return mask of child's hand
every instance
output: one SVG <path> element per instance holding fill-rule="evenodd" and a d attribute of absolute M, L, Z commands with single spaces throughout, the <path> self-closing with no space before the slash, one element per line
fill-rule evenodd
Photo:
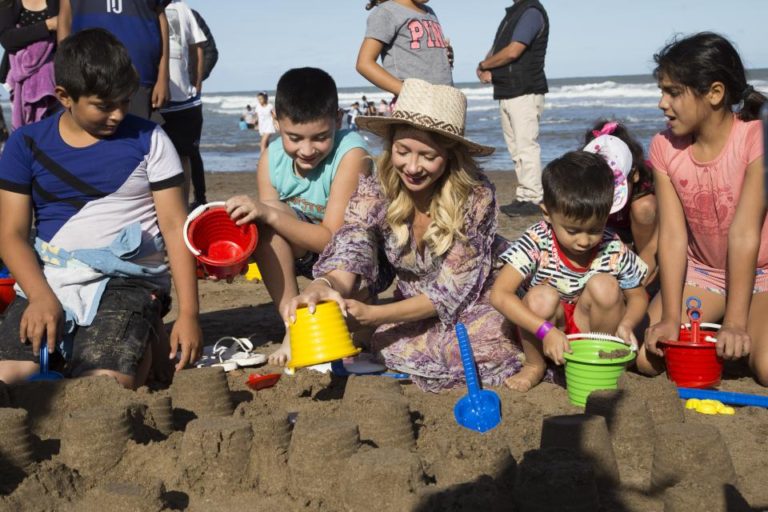
<path fill-rule="evenodd" d="M 169 97 L 169 88 L 167 80 L 158 79 L 155 84 L 152 91 L 152 109 L 159 109 L 163 107 L 168 101 Z"/>
<path fill-rule="evenodd" d="M 55 295 L 51 294 L 30 301 L 20 320 L 20 339 L 21 343 L 31 342 L 34 356 L 38 356 L 44 339 L 46 340 L 49 352 L 53 351 L 56 343 L 62 335 L 63 329 L 63 312 L 62 307 Z"/>
<path fill-rule="evenodd" d="M 744 328 L 724 326 L 720 330 L 717 335 L 716 351 L 718 356 L 724 359 L 735 360 L 747 355 L 750 353 L 751 343 L 751 338 Z"/>
<path fill-rule="evenodd" d="M 558 365 L 562 365 L 565 361 L 562 354 L 565 352 L 571 353 L 572 351 L 568 340 L 564 332 L 557 328 L 552 328 L 543 339 L 543 354 Z"/>
<path fill-rule="evenodd" d="M 291 323 L 295 323 L 296 317 L 296 309 L 301 305 L 306 305 L 310 313 L 314 315 L 316 303 L 327 301 L 335 301 L 339 306 L 343 315 L 347 317 L 347 310 L 345 302 L 341 294 L 329 287 L 320 280 L 312 282 L 302 293 L 295 297 L 282 309 L 281 314 L 285 323 L 286 327 Z"/>
<path fill-rule="evenodd" d="M 632 327 L 622 323 L 620 323 L 616 331 L 615 335 L 623 340 L 635 350 L 638 348 L 638 342 L 634 334 Z"/>
<path fill-rule="evenodd" d="M 347 299 L 345 302 L 348 315 L 352 319 L 360 326 L 377 326 L 381 324 L 381 322 L 377 314 L 378 308 L 374 306 L 352 299 Z"/>
<path fill-rule="evenodd" d="M 170 339 L 170 350 L 169 359 L 175 359 L 180 346 L 181 354 L 178 362 L 175 366 L 175 371 L 180 371 L 188 365 L 196 361 L 201 356 L 202 334 L 197 315 L 184 315 L 180 314 L 173 326 Z"/>
<path fill-rule="evenodd" d="M 680 332 L 680 327 L 678 323 L 672 320 L 661 320 L 661 321 L 651 326 L 646 330 L 644 342 L 647 351 L 663 358 L 663 352 L 657 345 L 658 341 L 671 340 L 678 340 Z"/>
<path fill-rule="evenodd" d="M 226 201 L 225 206 L 227 212 L 231 218 L 235 221 L 237 225 L 242 225 L 256 221 L 261 220 L 267 212 L 267 208 L 264 204 L 245 195 L 241 195 L 232 197 Z"/>

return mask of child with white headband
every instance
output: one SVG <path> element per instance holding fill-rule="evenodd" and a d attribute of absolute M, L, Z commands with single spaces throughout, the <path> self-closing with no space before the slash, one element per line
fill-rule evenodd
<path fill-rule="evenodd" d="M 658 220 L 656 196 L 654 191 L 652 167 L 646 159 L 642 145 L 633 137 L 627 127 L 619 122 L 600 119 L 585 134 L 584 142 L 586 151 L 595 152 L 598 145 L 604 149 L 598 153 L 604 154 L 610 148 L 624 144 L 632 156 L 627 166 L 615 175 L 617 191 L 622 203 L 613 206 L 606 226 L 617 233 L 625 243 L 633 249 L 647 265 L 649 270 L 645 282 L 647 289 L 657 283 L 658 269 L 656 257 L 658 246 Z"/>

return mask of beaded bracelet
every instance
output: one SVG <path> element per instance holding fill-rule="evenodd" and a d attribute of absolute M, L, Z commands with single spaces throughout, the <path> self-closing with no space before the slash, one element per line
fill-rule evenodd
<path fill-rule="evenodd" d="M 535 333 L 535 335 L 539 340 L 543 340 L 549 332 L 550 330 L 554 328 L 553 324 L 548 321 L 544 321 L 538 328 Z"/>

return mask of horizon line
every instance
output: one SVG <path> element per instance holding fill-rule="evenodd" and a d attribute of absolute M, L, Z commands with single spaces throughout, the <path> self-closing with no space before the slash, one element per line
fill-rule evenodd
<path fill-rule="evenodd" d="M 652 77 L 652 73 L 637 73 L 614 75 L 594 75 L 559 77 L 547 77 L 548 81 L 577 80 L 602 79 L 613 78 L 628 79 L 636 77 Z M 261 89 L 254 89 L 252 90 L 224 90 L 204 92 L 203 95 L 212 94 L 250 93 Z M 343 85 L 337 85 L 338 89 L 369 88 L 376 88 L 374 84 L 367 83 L 365 84 Z M 768 72 L 768 67 L 762 67 L 760 68 L 750 68 L 746 69 L 747 75 L 751 72 Z M 471 84 L 480 84 L 476 81 L 456 81 L 453 86 Z M 274 90 L 266 89 L 269 92 L 273 94 Z M 486 84 L 490 87 L 492 84 Z"/>

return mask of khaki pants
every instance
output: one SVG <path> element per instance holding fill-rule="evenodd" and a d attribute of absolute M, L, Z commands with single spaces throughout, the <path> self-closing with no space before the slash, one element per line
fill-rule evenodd
<path fill-rule="evenodd" d="M 538 203 L 542 200 L 540 147 L 538 141 L 540 119 L 544 108 L 544 94 L 530 94 L 514 98 L 499 100 L 501 122 L 504 138 L 513 161 L 518 181 L 518 186 L 516 190 L 516 200 Z"/>

